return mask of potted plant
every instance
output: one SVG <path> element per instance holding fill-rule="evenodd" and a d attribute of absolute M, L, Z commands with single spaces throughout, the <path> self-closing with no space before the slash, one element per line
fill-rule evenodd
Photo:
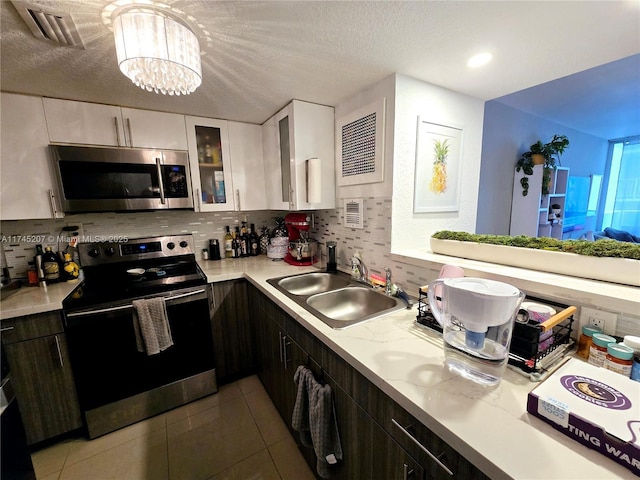
<path fill-rule="evenodd" d="M 533 171 L 534 165 L 543 165 L 543 194 L 549 194 L 548 189 L 551 171 L 557 167 L 556 162 L 560 164 L 560 157 L 565 150 L 569 145 L 569 139 L 564 135 L 559 135 L 555 134 L 550 142 L 544 144 L 539 140 L 531 146 L 529 151 L 523 153 L 522 157 L 518 161 L 516 167 L 517 172 L 523 171 L 524 174 L 520 181 L 523 190 L 522 195 L 525 196 L 528 194 L 529 185 L 527 176 L 533 175 Z"/>

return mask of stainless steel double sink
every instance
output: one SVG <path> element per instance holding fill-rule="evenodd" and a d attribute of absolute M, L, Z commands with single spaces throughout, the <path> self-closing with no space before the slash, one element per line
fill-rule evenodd
<path fill-rule="evenodd" d="M 403 309 L 405 305 L 399 298 L 391 297 L 374 289 L 370 286 L 352 279 L 346 274 L 339 272 L 335 274 L 323 272 L 314 272 L 275 278 L 266 281 L 271 285 L 331 327 L 335 329 L 341 329 Z"/>

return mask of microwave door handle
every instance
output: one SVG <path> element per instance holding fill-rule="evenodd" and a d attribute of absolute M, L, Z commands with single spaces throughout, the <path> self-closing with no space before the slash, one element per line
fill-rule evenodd
<path fill-rule="evenodd" d="M 166 204 L 163 181 L 164 181 L 162 173 L 162 169 L 161 160 L 160 158 L 156 158 L 156 163 L 158 178 L 159 189 L 160 191 L 161 202 L 163 205 Z"/>

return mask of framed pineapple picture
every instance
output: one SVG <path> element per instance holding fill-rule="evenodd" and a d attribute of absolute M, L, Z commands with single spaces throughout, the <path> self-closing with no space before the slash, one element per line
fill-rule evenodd
<path fill-rule="evenodd" d="M 427 122 L 423 118 L 418 117 L 414 195 L 414 213 L 443 212 L 457 212 L 459 208 L 462 134 L 462 129 L 454 127 Z"/>

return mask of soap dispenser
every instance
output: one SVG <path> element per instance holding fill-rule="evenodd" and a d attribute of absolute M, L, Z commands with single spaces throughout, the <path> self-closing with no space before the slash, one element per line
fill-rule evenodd
<path fill-rule="evenodd" d="M 336 249 L 337 243 L 334 241 L 328 241 L 327 244 L 328 259 L 327 266 L 327 273 L 337 273 L 336 253 Z"/>

